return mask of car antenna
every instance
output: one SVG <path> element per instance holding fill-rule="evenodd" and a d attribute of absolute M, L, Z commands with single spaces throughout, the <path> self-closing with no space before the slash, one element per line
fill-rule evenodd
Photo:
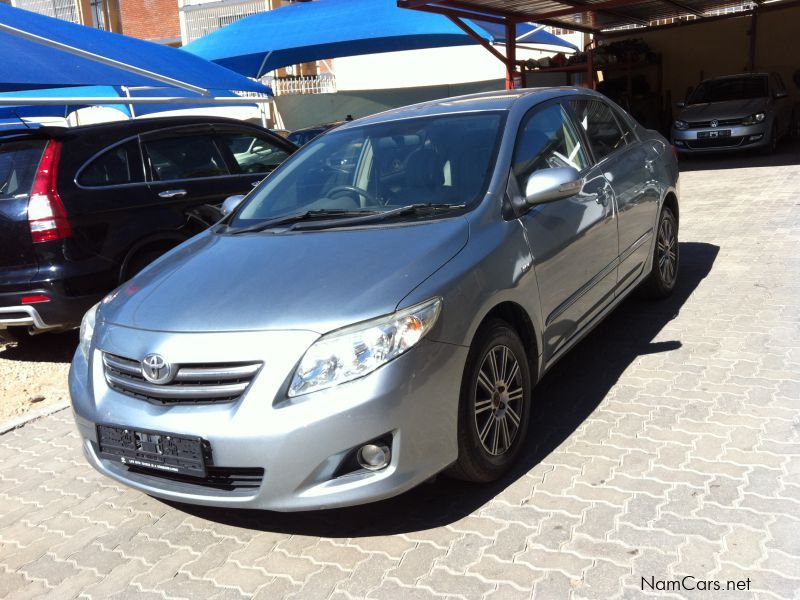
<path fill-rule="evenodd" d="M 15 115 L 26 128 L 27 129 L 33 129 L 26 122 L 17 112 L 15 109 L 12 109 L 13 114 Z"/>

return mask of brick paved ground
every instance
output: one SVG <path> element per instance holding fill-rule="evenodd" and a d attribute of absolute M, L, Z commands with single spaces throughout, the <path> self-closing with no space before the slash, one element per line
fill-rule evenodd
<path fill-rule="evenodd" d="M 495 486 L 477 488 L 446 481 L 426 485 L 399 498 L 368 507 L 313 514 L 234 513 L 171 506 L 115 484 L 85 466 L 67 410 L 0 437 L 0 597 L 257 598 L 411 599 L 416 598 L 630 598 L 642 596 L 641 578 L 750 579 L 751 591 L 715 595 L 726 598 L 800 598 L 800 450 L 798 424 L 800 388 L 800 166 L 688 172 L 683 178 L 682 231 L 682 274 L 674 299 L 657 305 L 630 300 L 546 377 L 536 392 L 537 418 L 530 450 L 513 476 Z M 682 595 L 652 591 L 652 597 L 674 598 Z"/>

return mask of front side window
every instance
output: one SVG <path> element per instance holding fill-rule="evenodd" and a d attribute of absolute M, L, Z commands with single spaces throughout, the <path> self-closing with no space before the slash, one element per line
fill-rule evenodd
<path fill-rule="evenodd" d="M 523 124 L 518 137 L 513 164 L 513 170 L 521 190 L 525 188 L 526 180 L 533 172 L 543 169 L 558 167 L 572 167 L 582 172 L 589 164 L 586 153 L 562 105 L 556 103 L 540 109 L 535 109 Z"/>
<path fill-rule="evenodd" d="M 144 142 L 143 147 L 146 159 L 151 176 L 154 181 L 164 181 L 210 177 L 228 175 L 228 170 L 223 159 L 210 135 L 198 135 L 156 139 Z"/>
<path fill-rule="evenodd" d="M 108 150 L 89 163 L 79 176 L 78 184 L 89 187 L 97 187 L 142 182 L 141 165 L 137 140 L 133 140 L 124 144 L 118 145 Z"/>
<path fill-rule="evenodd" d="M 373 212 L 387 211 L 412 204 L 448 205 L 473 203 L 480 198 L 491 176 L 504 121 L 504 112 L 482 112 L 432 116 L 371 124 L 334 131 L 311 142 L 294 155 L 252 195 L 233 221 L 235 225 L 311 210 L 361 210 Z"/>
<path fill-rule="evenodd" d="M 289 156 L 289 152 L 269 140 L 246 133 L 224 133 L 216 136 L 221 148 L 226 148 L 232 154 L 233 158 L 241 173 L 266 173 L 271 171 Z"/>
<path fill-rule="evenodd" d="M 579 99 L 570 101 L 578 121 L 585 132 L 597 160 L 601 160 L 616 150 L 628 144 L 627 136 L 620 126 L 610 107 L 602 101 L 593 99 Z"/>

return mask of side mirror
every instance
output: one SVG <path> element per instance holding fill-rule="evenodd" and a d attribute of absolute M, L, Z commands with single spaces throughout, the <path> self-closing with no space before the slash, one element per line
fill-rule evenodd
<path fill-rule="evenodd" d="M 226 216 L 232 213 L 241 203 L 245 196 L 243 195 L 232 195 L 227 198 L 223 203 L 221 209 L 223 216 Z"/>
<path fill-rule="evenodd" d="M 531 206 L 564 198 L 577 194 L 582 188 L 583 182 L 578 171 L 572 167 L 557 167 L 537 171 L 531 174 L 527 181 L 525 189 L 525 199 L 527 204 Z"/>
<path fill-rule="evenodd" d="M 677 102 L 676 105 L 677 108 L 681 109 L 685 108 L 686 104 L 687 103 L 680 101 L 682 102 Z"/>

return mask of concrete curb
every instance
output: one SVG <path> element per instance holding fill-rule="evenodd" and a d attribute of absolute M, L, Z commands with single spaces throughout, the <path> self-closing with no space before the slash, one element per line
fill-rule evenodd
<path fill-rule="evenodd" d="M 62 401 L 37 411 L 32 411 L 20 417 L 5 422 L 0 424 L 0 435 L 4 434 L 24 426 L 28 423 L 60 411 L 69 407 L 69 401 Z"/>

